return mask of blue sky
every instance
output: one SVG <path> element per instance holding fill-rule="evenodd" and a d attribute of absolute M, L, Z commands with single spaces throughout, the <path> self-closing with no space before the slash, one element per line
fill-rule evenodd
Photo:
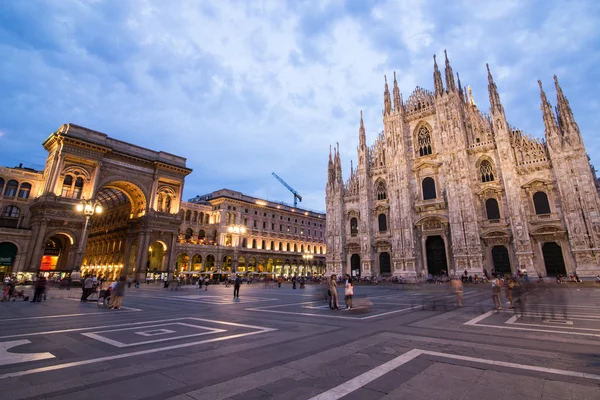
<path fill-rule="evenodd" d="M 363 110 L 369 143 L 382 128 L 383 76 L 396 72 L 405 100 L 417 85 L 432 90 L 432 55 L 447 49 L 454 71 L 460 73 L 462 85 L 471 85 L 480 110 L 489 109 L 485 63 L 490 63 L 510 124 L 538 137 L 544 136 L 537 79 L 542 79 L 551 102 L 556 104 L 551 75 L 557 74 L 575 114 L 593 163 L 600 167 L 600 98 L 600 33 L 600 2 L 594 1 L 513 1 L 377 0 L 287 1 L 46 0 L 1 0 L 0 5 L 0 127 L 1 165 L 43 167 L 46 155 L 40 143 L 63 123 L 71 122 L 97 130 L 124 141 L 186 157 L 193 172 L 186 182 L 185 198 L 227 187 L 260 197 L 291 202 L 293 196 L 270 175 L 273 170 L 304 196 L 303 207 L 323 210 L 329 145 L 339 141 L 345 176 L 357 154 L 359 111 Z"/>

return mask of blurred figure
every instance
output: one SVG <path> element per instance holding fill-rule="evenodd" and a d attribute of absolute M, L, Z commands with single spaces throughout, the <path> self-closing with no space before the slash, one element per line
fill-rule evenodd
<path fill-rule="evenodd" d="M 338 302 L 337 285 L 336 274 L 332 274 L 329 283 L 330 305 L 330 309 L 334 309 L 339 310 Z"/>
<path fill-rule="evenodd" d="M 462 302 L 463 294 L 463 281 L 456 276 L 453 276 L 451 281 L 452 289 L 456 294 L 457 298 L 458 307 L 462 307 L 463 306 Z"/>
<path fill-rule="evenodd" d="M 505 275 L 505 295 L 509 303 L 509 307 L 510 309 L 514 309 L 513 298 L 513 292 L 512 294 L 513 289 L 516 285 L 516 283 L 512 276 L 508 275 Z"/>
<path fill-rule="evenodd" d="M 495 273 L 493 273 L 492 276 L 492 296 L 494 303 L 494 307 L 498 310 L 502 310 L 502 307 L 500 297 L 502 284 L 501 280 L 497 277 Z"/>
<path fill-rule="evenodd" d="M 346 274 L 345 291 L 345 298 L 346 310 L 352 310 L 353 288 L 353 283 L 351 278 L 349 274 Z"/>

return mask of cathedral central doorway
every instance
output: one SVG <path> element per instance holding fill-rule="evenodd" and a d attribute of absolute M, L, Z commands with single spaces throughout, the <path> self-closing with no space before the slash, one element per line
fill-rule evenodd
<path fill-rule="evenodd" d="M 354 253 L 351 257 L 351 276 L 355 278 L 361 277 L 360 276 L 360 255 Z"/>
<path fill-rule="evenodd" d="M 445 274 L 448 274 L 447 262 L 445 246 L 443 238 L 440 236 L 429 236 L 426 241 L 426 250 L 428 273 L 434 276 L 438 275 L 442 275 L 442 271 L 445 271 Z"/>
<path fill-rule="evenodd" d="M 391 273 L 391 266 L 390 257 L 389 253 L 385 252 L 381 252 L 379 256 L 379 260 L 380 274 L 383 275 L 390 275 Z"/>
<path fill-rule="evenodd" d="M 563 256 L 562 249 L 556 242 L 547 242 L 542 245 L 542 250 L 547 277 L 548 276 L 566 275 L 566 269 Z"/>
<path fill-rule="evenodd" d="M 492 258 L 494 270 L 499 277 L 503 277 L 507 274 L 512 274 L 509 255 L 507 248 L 504 246 L 494 246 L 492 249 Z"/>

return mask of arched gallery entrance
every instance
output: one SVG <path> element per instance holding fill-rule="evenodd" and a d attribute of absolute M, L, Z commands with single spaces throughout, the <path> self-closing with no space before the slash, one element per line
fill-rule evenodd
<path fill-rule="evenodd" d="M 429 236 L 426 240 L 426 253 L 427 261 L 428 273 L 434 276 L 438 275 L 442 275 L 442 271 L 445 271 L 445 274 L 448 274 L 447 260 L 444 239 L 440 236 Z"/>
<path fill-rule="evenodd" d="M 390 257 L 389 253 L 385 252 L 381 252 L 379 256 L 379 260 L 380 274 L 383 275 L 390 275 L 391 273 L 391 264 Z"/>
<path fill-rule="evenodd" d="M 547 242 L 542 245 L 542 251 L 546 270 L 546 274 L 549 276 L 566 275 L 566 269 L 565 265 L 561 246 L 554 242 Z"/>
<path fill-rule="evenodd" d="M 59 274 L 71 272 L 69 259 L 75 257 L 76 250 L 73 245 L 73 238 L 64 233 L 58 233 L 52 235 L 46 240 L 41 261 L 39 268 L 40 272 L 47 272 Z"/>
<path fill-rule="evenodd" d="M 360 277 L 360 255 L 354 253 L 351 257 L 351 276 L 356 278 Z"/>
<path fill-rule="evenodd" d="M 122 274 L 125 264 L 129 263 L 133 269 L 142 257 L 148 255 L 144 265 L 138 266 L 141 272 L 148 272 L 148 268 L 153 268 L 158 273 L 164 269 L 163 260 L 166 247 L 161 243 L 144 244 L 132 238 L 127 233 L 136 228 L 136 222 L 145 215 L 146 207 L 146 197 L 139 187 L 129 182 L 123 181 L 114 181 L 106 184 L 99 189 L 95 197 L 102 207 L 102 212 L 94 214 L 90 221 L 82 269 L 82 273 L 90 273 L 110 279 L 116 279 Z M 140 245 L 146 247 L 141 249 Z"/>
<path fill-rule="evenodd" d="M 503 277 L 507 274 L 512 274 L 509 255 L 507 248 L 504 246 L 494 246 L 492 249 L 492 258 L 494 270 L 499 277 Z"/>

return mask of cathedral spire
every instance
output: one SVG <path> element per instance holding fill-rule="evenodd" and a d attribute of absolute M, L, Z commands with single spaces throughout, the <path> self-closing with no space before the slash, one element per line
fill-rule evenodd
<path fill-rule="evenodd" d="M 469 100 L 468 101 L 471 106 L 476 107 L 478 107 L 477 106 L 474 99 L 471 86 L 469 84 L 467 87 L 468 96 Z"/>
<path fill-rule="evenodd" d="M 543 118 L 545 127 L 545 135 L 548 142 L 550 141 L 549 139 L 559 134 L 559 128 L 550 103 L 547 99 L 546 95 L 543 89 L 541 80 L 537 80 L 540 88 L 541 104 L 541 109 L 543 114 Z"/>
<path fill-rule="evenodd" d="M 360 119 L 359 138 L 359 143 L 360 147 L 366 147 L 366 137 L 364 124 L 363 119 L 362 109 L 360 112 Z"/>
<path fill-rule="evenodd" d="M 490 103 L 490 107 L 492 112 L 497 112 L 504 113 L 503 107 L 501 103 L 497 88 L 490 71 L 489 64 L 486 63 L 486 66 L 488 74 L 488 88 Z"/>
<path fill-rule="evenodd" d="M 440 71 L 439 70 L 436 60 L 436 56 L 434 53 L 433 57 L 434 61 L 434 74 L 433 72 L 434 82 L 435 94 L 436 96 L 440 96 L 443 94 L 444 90 L 443 84 Z"/>
<path fill-rule="evenodd" d="M 336 142 L 336 147 L 337 145 L 336 152 L 335 169 L 336 179 L 338 183 L 342 183 L 343 181 L 342 175 L 341 160 L 339 146 L 339 142 Z"/>
<path fill-rule="evenodd" d="M 387 81 L 387 77 L 384 75 L 385 86 L 384 91 L 384 115 L 388 115 L 391 114 L 392 108 L 390 94 Z"/>
<path fill-rule="evenodd" d="M 445 59 L 445 73 L 446 85 L 447 89 L 449 92 L 457 90 L 456 89 L 456 85 L 455 83 L 453 71 L 448 58 L 446 49 L 445 51 L 444 49 Z"/>
<path fill-rule="evenodd" d="M 579 133 L 579 129 L 576 123 L 569 103 L 566 97 L 563 93 L 562 89 L 559 83 L 556 75 L 554 75 L 554 81 L 557 94 L 557 105 L 556 109 L 559 126 L 563 133 L 565 135 L 572 130 L 575 132 Z"/>
<path fill-rule="evenodd" d="M 332 182 L 334 181 L 334 167 L 332 155 L 332 147 L 330 144 L 330 150 L 328 164 L 328 179 L 327 183 L 328 185 Z"/>
<path fill-rule="evenodd" d="M 402 100 L 402 99 L 398 85 L 396 78 L 396 74 L 394 70 L 394 77 L 393 92 L 394 106 L 394 110 L 397 112 L 401 111 L 403 107 Z"/>
<path fill-rule="evenodd" d="M 457 71 L 457 83 L 459 96 L 462 101 L 465 102 L 465 99 L 463 90 L 460 79 L 459 73 Z"/>

